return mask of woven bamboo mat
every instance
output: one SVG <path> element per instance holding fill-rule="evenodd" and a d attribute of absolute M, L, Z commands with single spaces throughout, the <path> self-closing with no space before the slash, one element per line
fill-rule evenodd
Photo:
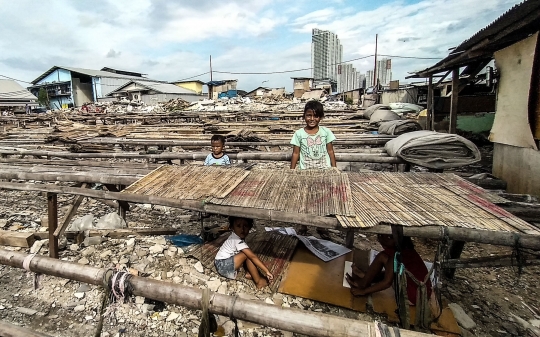
<path fill-rule="evenodd" d="M 157 196 L 167 198 L 189 200 L 200 200 L 212 197 L 223 198 L 239 184 L 250 173 L 243 168 L 231 166 L 224 167 L 208 166 L 176 166 L 164 165 L 153 171 L 124 190 L 123 192 L 128 193 Z"/>
<path fill-rule="evenodd" d="M 276 292 L 281 282 L 285 271 L 287 270 L 298 241 L 297 237 L 285 235 L 273 232 L 258 231 L 247 236 L 246 242 L 250 248 L 267 267 L 274 276 L 274 280 L 268 285 L 273 292 Z M 231 233 L 226 233 L 215 240 L 201 245 L 188 254 L 200 260 L 204 267 L 215 271 L 214 262 L 215 257 L 221 246 Z M 237 280 L 241 280 L 254 287 L 254 283 L 250 280 L 244 278 L 245 272 L 239 272 L 237 276 Z"/>
<path fill-rule="evenodd" d="M 393 173 L 376 172 L 372 173 L 350 173 L 349 178 L 355 210 L 355 216 L 347 216 L 337 215 L 338 219 L 344 227 L 371 227 L 382 223 L 409 226 L 425 226 L 429 225 L 471 228 L 475 229 L 531 233 L 536 235 L 540 233 L 535 227 L 507 212 L 486 199 L 497 201 L 497 197 L 487 197 L 489 193 L 457 176 L 452 174 L 414 173 Z"/>
<path fill-rule="evenodd" d="M 209 199 L 206 203 L 264 209 L 296 213 L 311 214 L 323 216 L 340 214 L 345 215 L 354 215 L 354 211 L 349 184 L 347 175 L 336 170 L 290 170 L 262 170 L 254 171 L 245 179 L 228 195 L 224 199 L 216 198 Z"/>

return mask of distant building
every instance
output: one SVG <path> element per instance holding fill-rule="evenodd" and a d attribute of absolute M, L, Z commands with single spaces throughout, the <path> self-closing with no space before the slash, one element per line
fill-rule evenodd
<path fill-rule="evenodd" d="M 392 81 L 391 59 L 385 58 L 382 59 L 377 61 L 377 77 L 379 81 L 379 84 L 383 86 L 389 86 L 391 79 Z"/>
<path fill-rule="evenodd" d="M 312 64 L 312 77 L 316 80 L 328 79 L 334 82 L 338 83 L 338 66 L 342 61 L 343 48 L 337 35 L 329 31 L 325 31 L 314 28 L 312 31 L 311 58 Z"/>
<path fill-rule="evenodd" d="M 0 109 L 5 108 L 21 108 L 24 110 L 25 105 L 32 106 L 36 106 L 38 105 L 36 96 L 32 94 L 26 89 L 16 82 L 12 80 L 6 79 L 0 79 Z"/>
<path fill-rule="evenodd" d="M 84 103 L 93 102 L 105 97 L 111 92 L 117 88 L 133 80 L 143 80 L 149 82 L 153 82 L 160 83 L 160 81 L 151 80 L 143 76 L 144 74 L 107 68 L 100 70 L 94 70 L 69 67 L 54 66 L 31 82 L 33 85 L 27 88 L 33 95 L 38 96 L 39 90 L 43 87 L 47 92 L 50 104 L 52 109 L 57 109 L 82 106 Z"/>
<path fill-rule="evenodd" d="M 353 66 L 354 65 L 347 63 L 339 65 L 338 70 L 339 75 L 338 80 L 338 86 L 337 90 L 339 93 L 354 90 L 361 88 L 360 75 Z"/>
<path fill-rule="evenodd" d="M 199 80 L 191 80 L 189 81 L 180 81 L 170 82 L 173 84 L 178 86 L 195 92 L 198 94 L 202 94 L 203 92 L 203 85 L 205 85 L 205 83 Z"/>
<path fill-rule="evenodd" d="M 238 80 L 221 80 L 208 82 L 206 84 L 208 87 L 209 92 L 208 93 L 208 97 L 211 99 L 216 99 L 226 97 L 232 98 L 237 96 L 237 84 Z"/>
<path fill-rule="evenodd" d="M 373 77 L 374 75 L 373 70 L 368 70 L 366 73 L 365 77 L 366 83 L 366 88 L 374 86 Z"/>
<path fill-rule="evenodd" d="M 205 96 L 194 91 L 180 87 L 176 85 L 169 83 L 152 82 L 141 80 L 132 80 L 107 94 L 107 97 L 116 100 L 123 98 L 142 102 L 148 105 L 154 105 L 161 102 L 166 102 L 172 99 L 181 98 L 189 102 L 194 102 L 203 99 Z"/>
<path fill-rule="evenodd" d="M 292 77 L 293 81 L 293 85 L 294 97 L 299 98 L 301 98 L 305 92 L 310 91 L 313 86 L 314 79 L 312 78 L 300 77 Z"/>
<path fill-rule="evenodd" d="M 273 97 L 271 96 L 277 97 L 284 96 L 285 92 L 285 88 L 273 88 L 259 87 L 245 94 L 244 96 L 249 97 Z"/>

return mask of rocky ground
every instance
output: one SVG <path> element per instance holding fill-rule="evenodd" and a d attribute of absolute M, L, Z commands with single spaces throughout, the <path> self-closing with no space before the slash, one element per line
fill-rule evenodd
<path fill-rule="evenodd" d="M 96 239 L 89 245 L 66 242 L 59 259 L 103 268 L 124 267 L 136 269 L 139 273 L 148 277 L 200 288 L 208 287 L 214 291 L 283 306 L 371 321 L 385 318 L 370 314 L 361 314 L 294 296 L 271 294 L 268 290 L 256 291 L 241 281 L 227 281 L 216 274 L 201 267 L 197 260 L 190 257 L 182 250 L 172 245 L 162 236 L 149 237 L 127 237 L 123 239 Z M 0 319 L 56 336 L 94 336 L 100 316 L 98 312 L 105 292 L 99 287 L 49 276 L 43 276 L 38 290 L 33 289 L 33 274 L 20 269 L 0 265 Z M 475 324 L 462 332 L 464 336 L 525 336 L 524 321 L 538 326 L 540 311 L 540 292 L 537 284 L 540 267 L 525 267 L 522 276 L 516 275 L 516 268 L 486 268 L 458 270 L 453 281 L 444 281 L 443 294 L 445 301 L 457 303 Z M 116 320 L 105 319 L 101 336 L 195 336 L 201 319 L 201 311 L 155 302 L 136 296 L 129 303 L 118 306 L 115 312 Z M 0 190 L 0 227 L 23 231 L 45 231 L 40 219 L 46 215 L 46 198 L 42 193 Z M 128 227 L 175 227 L 182 233 L 195 234 L 200 233 L 200 222 L 195 220 L 191 212 L 159 206 L 137 205 L 128 214 Z M 241 336 L 292 336 L 291 333 L 240 321 Z M 466 244 L 463 257 L 487 256 L 491 254 L 508 254 L 512 249 L 486 245 Z M 78 210 L 77 217 L 91 213 L 96 219 L 115 210 L 95 200 L 86 199 Z M 415 239 L 416 247 L 426 260 L 432 260 L 437 244 L 431 240 Z M 375 237 L 356 234 L 355 248 L 379 248 Z M 71 196 L 59 195 L 59 215 L 63 216 L 73 199 Z M 225 335 L 231 335 L 233 324 L 228 318 L 218 317 Z M 331 231 L 334 242 L 343 243 L 344 237 L 339 231 Z M 225 223 L 227 219 L 213 215 L 206 223 Z M 39 254 L 49 254 L 45 243 L 39 250 Z M 269 224 L 261 221 L 256 226 L 257 231 Z M 29 249 L 6 247 L 27 253 Z"/>

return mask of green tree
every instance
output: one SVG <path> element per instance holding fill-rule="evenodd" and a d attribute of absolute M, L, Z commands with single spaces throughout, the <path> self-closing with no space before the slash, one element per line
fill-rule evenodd
<path fill-rule="evenodd" d="M 43 88 L 40 88 L 38 95 L 38 101 L 40 104 L 41 105 L 46 107 L 49 108 L 49 102 L 48 95 L 46 89 L 42 87 Z"/>

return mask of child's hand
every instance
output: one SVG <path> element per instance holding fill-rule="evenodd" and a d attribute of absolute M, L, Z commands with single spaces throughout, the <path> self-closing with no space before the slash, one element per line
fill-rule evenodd
<path fill-rule="evenodd" d="M 274 277 L 269 271 L 268 273 L 267 271 L 266 276 L 268 279 L 269 280 L 273 280 L 274 278 Z"/>

